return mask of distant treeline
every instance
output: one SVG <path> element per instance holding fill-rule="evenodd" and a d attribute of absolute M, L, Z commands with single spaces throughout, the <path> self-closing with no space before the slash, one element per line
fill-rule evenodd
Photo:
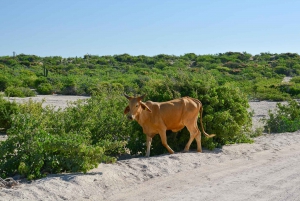
<path fill-rule="evenodd" d="M 219 85 L 229 85 L 240 88 L 251 99 L 284 100 L 291 98 L 299 98 L 300 86 L 299 88 L 300 77 L 300 55 L 293 53 L 284 53 L 280 54 L 262 53 L 255 56 L 245 52 L 227 52 L 213 55 L 197 55 L 193 53 L 189 53 L 182 56 L 178 56 L 161 54 L 151 57 L 142 55 L 138 56 L 132 56 L 127 54 L 108 56 L 85 55 L 82 57 L 76 57 L 64 58 L 59 56 L 47 57 L 42 57 L 31 55 L 20 54 L 16 56 L 6 56 L 0 57 L 0 91 L 5 91 L 6 95 L 13 96 L 34 96 L 35 92 L 39 94 L 50 94 L 55 93 L 69 95 L 91 95 L 105 89 L 106 90 L 116 89 L 130 93 L 135 94 L 144 92 L 147 93 L 147 87 L 154 83 L 162 83 L 167 80 L 172 83 L 187 81 L 206 87 L 203 78 L 215 82 Z M 284 76 L 293 76 L 294 78 L 291 83 L 287 84 L 280 83 Z M 173 95 L 177 93 L 182 93 L 175 89 Z"/>

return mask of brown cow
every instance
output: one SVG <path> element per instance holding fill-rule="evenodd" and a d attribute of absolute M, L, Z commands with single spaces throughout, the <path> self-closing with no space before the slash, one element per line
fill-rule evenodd
<path fill-rule="evenodd" d="M 188 151 L 192 142 L 195 137 L 197 144 L 197 151 L 202 153 L 201 140 L 201 133 L 198 128 L 197 123 L 198 115 L 200 112 L 200 122 L 202 130 L 206 137 L 211 137 L 215 136 L 214 134 L 208 135 L 204 130 L 202 121 L 202 117 L 203 107 L 201 102 L 197 99 L 189 97 L 185 97 L 165 102 L 155 102 L 149 101 L 145 102 L 145 103 L 141 101 L 145 95 L 138 97 L 130 97 L 126 95 L 125 96 L 129 101 L 129 105 L 125 108 L 124 112 L 130 119 L 135 120 L 142 126 L 144 132 L 147 136 L 147 151 L 146 156 L 149 157 L 150 155 L 150 148 L 153 137 L 159 133 L 163 146 L 165 146 L 170 154 L 172 154 L 175 152 L 168 146 L 167 142 L 166 131 L 169 130 L 176 132 L 182 129 L 186 126 L 190 134 L 190 138 L 188 142 L 185 147 L 184 151 Z"/>

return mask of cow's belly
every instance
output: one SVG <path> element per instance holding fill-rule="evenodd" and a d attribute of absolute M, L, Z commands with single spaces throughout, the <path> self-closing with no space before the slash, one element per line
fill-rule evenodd
<path fill-rule="evenodd" d="M 172 132 L 177 132 L 183 129 L 185 127 L 181 127 L 179 128 L 171 129 Z"/>
<path fill-rule="evenodd" d="M 176 125 L 173 126 L 169 126 L 167 129 L 167 130 L 171 130 L 173 132 L 177 132 L 181 130 L 185 127 L 183 124 L 181 124 L 179 125 L 174 126 Z"/>
<path fill-rule="evenodd" d="M 177 132 L 181 130 L 185 127 L 185 125 L 180 123 L 176 123 L 178 124 L 168 125 L 168 126 L 163 124 L 159 125 L 153 125 L 150 127 L 143 127 L 143 132 L 149 136 L 154 136 L 160 132 L 161 131 L 171 130 L 173 132 Z"/>
<path fill-rule="evenodd" d="M 164 117 L 162 120 L 164 125 L 166 126 L 168 130 L 178 129 L 182 129 L 184 126 L 184 124 L 182 120 L 182 118 L 183 117 L 174 115 L 168 118 Z"/>

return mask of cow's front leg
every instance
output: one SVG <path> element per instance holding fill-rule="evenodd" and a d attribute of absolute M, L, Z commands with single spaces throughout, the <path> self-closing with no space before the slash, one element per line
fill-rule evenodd
<path fill-rule="evenodd" d="M 149 157 L 150 155 L 150 150 L 152 141 L 152 137 L 150 137 L 147 135 L 146 145 L 147 147 L 146 157 Z"/>
<path fill-rule="evenodd" d="M 167 149 L 170 154 L 172 154 L 175 152 L 168 146 L 167 141 L 166 131 L 162 131 L 160 132 L 159 133 L 161 140 L 163 146 Z"/>

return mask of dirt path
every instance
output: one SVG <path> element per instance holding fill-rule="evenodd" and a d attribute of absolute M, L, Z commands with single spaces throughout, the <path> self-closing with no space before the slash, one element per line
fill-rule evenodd
<path fill-rule="evenodd" d="M 59 107 L 63 109 L 67 107 L 69 102 L 72 102 L 80 99 L 84 99 L 91 98 L 88 96 L 83 96 L 57 95 L 38 95 L 34 97 L 27 97 L 23 98 L 13 97 L 8 98 L 9 101 L 16 101 L 17 103 L 21 103 L 28 102 L 30 99 L 34 101 L 41 102 L 44 100 L 43 106 L 52 105 L 58 108 Z"/>
<path fill-rule="evenodd" d="M 299 170 L 300 162 L 300 154 L 299 143 L 290 146 L 287 146 L 281 149 L 272 149 L 251 154 L 246 153 L 249 157 L 242 157 L 239 159 L 222 162 L 217 164 L 205 165 L 200 168 L 182 172 L 175 175 L 170 175 L 164 178 L 156 178 L 145 182 L 128 192 L 120 193 L 108 198 L 108 200 L 200 200 L 221 200 L 225 201 L 238 200 L 273 200 L 300 200 L 300 174 Z"/>

